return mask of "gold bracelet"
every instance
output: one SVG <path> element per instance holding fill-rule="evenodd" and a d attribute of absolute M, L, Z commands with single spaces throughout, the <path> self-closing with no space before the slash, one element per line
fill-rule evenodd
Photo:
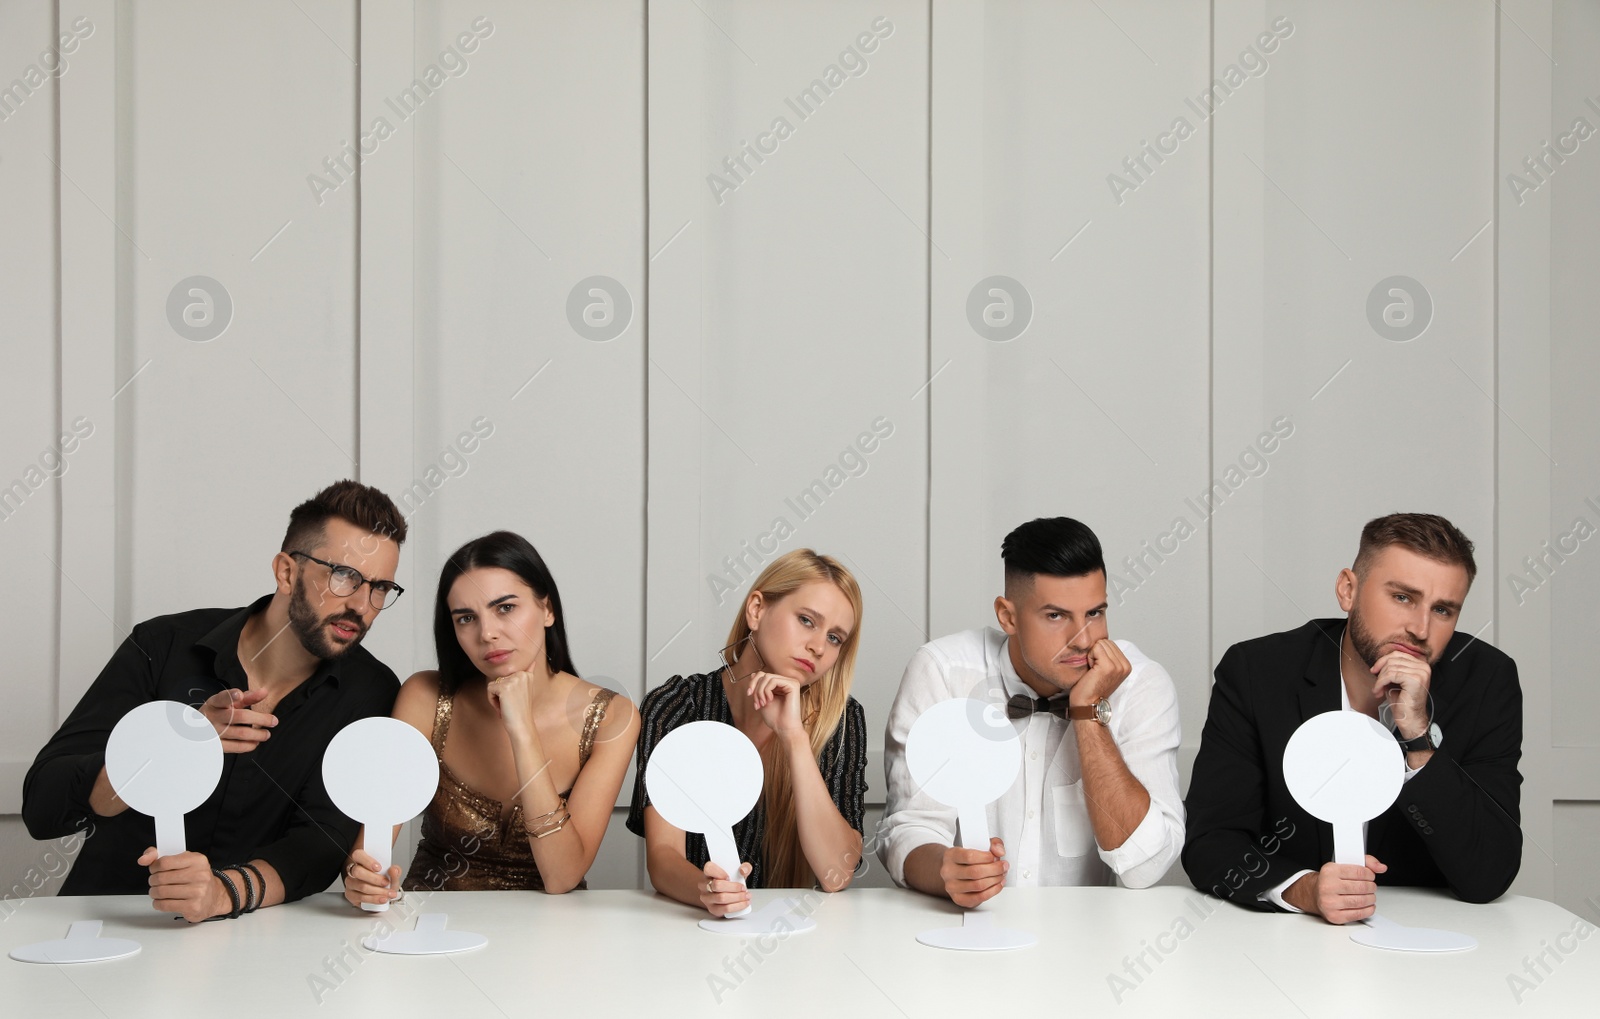
<path fill-rule="evenodd" d="M 524 815 L 523 826 L 526 833 L 535 838 L 541 838 L 559 831 L 571 817 L 566 808 L 566 799 L 562 798 L 554 809 L 536 817 L 530 818 Z"/>
<path fill-rule="evenodd" d="M 549 823 L 537 830 L 529 830 L 530 835 L 537 840 L 561 831 L 570 817 L 569 812 L 563 811 L 559 819 Z"/>
<path fill-rule="evenodd" d="M 567 803 L 566 798 L 559 798 L 557 807 L 543 814 L 531 818 L 524 814 L 524 826 L 529 828 L 538 826 L 555 817 L 566 809 Z"/>
<path fill-rule="evenodd" d="M 532 833 L 534 838 L 543 838 L 547 835 L 554 835 L 566 826 L 566 822 L 571 821 L 571 815 L 562 810 L 562 819 L 547 827 Z"/>

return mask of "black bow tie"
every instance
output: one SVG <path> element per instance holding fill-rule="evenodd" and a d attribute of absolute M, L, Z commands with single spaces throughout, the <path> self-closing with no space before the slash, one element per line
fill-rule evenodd
<path fill-rule="evenodd" d="M 1065 721 L 1069 708 L 1068 697 L 1064 695 L 1048 698 L 1035 698 L 1020 694 L 1012 696 L 1008 699 L 1006 709 L 1008 718 L 1013 719 L 1026 718 L 1034 713 L 1048 713 Z"/>

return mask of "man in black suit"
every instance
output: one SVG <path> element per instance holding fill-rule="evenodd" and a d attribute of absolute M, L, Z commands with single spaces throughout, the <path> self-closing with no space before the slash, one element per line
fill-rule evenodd
<path fill-rule="evenodd" d="M 1186 803 L 1188 825 L 1182 864 L 1194 886 L 1252 909 L 1314 913 L 1337 925 L 1373 915 L 1377 884 L 1443 886 L 1464 901 L 1485 902 L 1504 894 L 1520 868 L 1519 802 L 1522 705 L 1516 665 L 1503 651 L 1454 631 L 1475 571 L 1471 542 L 1442 516 L 1396 513 L 1367 523 L 1353 567 L 1339 571 L 1334 592 L 1347 618 L 1314 620 L 1297 629 L 1235 644 L 1220 661 Z M 1285 785 L 1281 762 L 1288 739 L 1303 721 L 1340 708 L 1367 713 L 1393 730 L 1405 751 L 1406 776 L 1397 802 L 1366 825 L 1366 866 L 1334 864 L 1332 830 L 1299 807 Z"/>

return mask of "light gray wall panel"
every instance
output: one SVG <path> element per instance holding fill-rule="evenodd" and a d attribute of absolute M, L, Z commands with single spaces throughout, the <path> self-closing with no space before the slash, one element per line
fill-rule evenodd
<path fill-rule="evenodd" d="M 119 376 L 133 380 L 117 401 L 126 426 L 119 430 L 119 602 L 128 622 L 203 605 L 241 605 L 271 590 L 270 559 L 279 547 L 290 508 L 335 479 L 356 476 L 356 196 L 353 182 L 315 200 L 306 179 L 352 135 L 355 104 L 355 10 L 349 3 L 325 2 L 295 7 L 231 7 L 200 3 L 141 5 L 120 11 L 118 30 L 131 59 L 118 61 L 119 217 L 130 242 L 120 261 L 126 303 L 118 355 Z M 173 323 L 174 292 L 177 304 L 203 331 L 184 336 Z"/>
<path fill-rule="evenodd" d="M 418 599 L 411 607 L 414 627 L 429 627 L 436 582 L 444 557 L 469 538 L 498 529 L 516 530 L 538 547 L 561 587 L 570 641 L 578 668 L 639 698 L 643 611 L 644 409 L 644 224 L 643 23 L 639 4 L 436 5 L 420 15 L 416 61 L 422 67 L 480 18 L 478 47 L 460 78 L 449 78 L 406 125 L 417 132 L 417 405 L 413 428 L 415 480 L 405 496 L 414 528 Z M 633 310 L 619 335 L 603 341 L 580 336 L 567 319 L 568 296 L 580 280 L 598 274 L 624 289 Z M 608 39 L 607 47 L 592 53 L 566 44 L 574 36 Z M 417 668 L 435 660 L 430 636 L 416 646 Z M 484 438 L 467 454 L 458 436 L 475 428 Z"/>
<path fill-rule="evenodd" d="M 1559 160 L 1540 154 L 1548 167 L 1543 184 L 1521 167 L 1516 188 L 1526 204 L 1548 194 L 1550 225 L 1551 452 L 1553 459 L 1548 545 L 1520 550 L 1520 556 L 1536 559 L 1535 567 L 1521 561 L 1510 564 L 1516 572 L 1500 581 L 1508 605 L 1521 609 L 1529 599 L 1549 599 L 1553 656 L 1550 681 L 1552 737 L 1555 746 L 1600 747 L 1600 686 L 1595 662 L 1600 661 L 1600 630 L 1593 625 L 1600 594 L 1600 527 L 1600 446 L 1595 418 L 1597 381 L 1600 377 L 1600 343 L 1596 342 L 1600 295 L 1593 283 L 1593 260 L 1600 229 L 1600 4 L 1566 2 L 1554 4 L 1551 116 L 1547 135 Z M 1509 183 L 1502 184 L 1508 215 L 1518 213 Z M 1538 186 L 1536 191 L 1526 191 L 1524 181 Z M 1511 576 L 1522 578 L 1513 592 Z M 1593 791 L 1600 798 L 1600 774 Z"/>
<path fill-rule="evenodd" d="M 926 411 L 918 390 L 926 379 L 927 19 L 918 5 L 661 4 L 651 7 L 650 613 L 646 671 L 649 684 L 712 667 L 748 585 L 764 563 L 793 548 L 810 547 L 838 558 L 855 573 L 865 600 L 855 686 L 876 745 L 904 662 L 925 637 Z M 773 151 L 728 169 L 746 141 Z"/>
<path fill-rule="evenodd" d="M 1282 418 L 1293 430 L 1259 479 L 1246 478 L 1214 514 L 1213 656 L 1236 641 L 1339 612 L 1331 591 L 1337 571 L 1353 560 L 1361 526 L 1372 517 L 1395 511 L 1441 512 L 1473 538 L 1485 565 L 1493 558 L 1494 327 L 1492 241 L 1476 235 L 1492 216 L 1494 49 L 1492 8 L 1443 10 L 1439 5 L 1267 4 L 1250 20 L 1232 11 L 1226 33 L 1219 18 L 1217 65 L 1244 48 L 1253 32 L 1291 26 L 1269 70 L 1219 109 L 1217 152 L 1214 471 L 1220 476 L 1263 429 Z M 1424 331 L 1408 340 L 1380 336 L 1368 319 L 1369 293 L 1389 276 L 1408 276 L 1427 290 L 1433 309 Z M 1493 619 L 1491 599 L 1481 594 L 1468 602 L 1459 626 L 1476 633 Z M 1233 270 L 1235 255 L 1257 269 L 1259 276 Z M 1421 33 L 1440 42 L 1423 49 L 1410 44 Z"/>
<path fill-rule="evenodd" d="M 61 443 L 58 373 L 59 341 L 55 179 L 58 75 L 72 73 L 75 53 L 58 62 L 54 11 L 43 4 L 0 8 L 0 86 L 10 86 L 0 94 L 0 193 L 6 194 L 5 228 L 0 233 L 0 344 L 6 362 L 7 395 L 0 403 L 0 570 L 31 609 L 0 613 L 0 641 L 13 650 L 14 674 L 29 677 L 30 694 L 15 698 L 0 724 L 0 811 L 19 809 L 21 783 L 35 746 L 52 731 L 56 721 L 53 684 L 59 662 L 54 638 L 59 592 L 58 478 L 72 471 L 85 443 L 95 443 L 92 419 L 82 426 L 87 435 Z M 88 42 L 108 46 L 110 32 Z"/>
<path fill-rule="evenodd" d="M 1096 529 L 1110 569 L 1110 629 L 1165 665 L 1179 686 L 1184 719 L 1198 719 L 1206 692 L 1206 527 L 1194 519 L 1193 534 L 1136 570 L 1127 565 L 1189 513 L 1183 500 L 1206 486 L 1208 404 L 1208 135 L 1183 101 L 1209 65 L 1206 9 L 1144 3 L 1118 7 L 1113 18 L 1089 4 L 935 5 L 932 305 L 932 415 L 930 580 L 933 636 L 996 623 L 992 601 L 1002 591 L 1001 540 L 1014 526 L 1039 516 L 1072 515 Z M 1172 148 L 1131 193 L 1113 182 L 1133 179 L 1122 161 L 1140 158 L 1143 143 L 1170 131 Z M 1019 335 L 982 334 L 972 321 L 972 291 L 997 323 L 1031 301 L 1031 319 Z M 1010 279 L 994 288 L 979 282 L 998 276 Z M 1185 723 L 1192 742 L 1199 727 Z"/>

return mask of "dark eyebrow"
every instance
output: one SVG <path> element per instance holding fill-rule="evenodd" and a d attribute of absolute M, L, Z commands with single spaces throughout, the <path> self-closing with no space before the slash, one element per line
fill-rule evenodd
<path fill-rule="evenodd" d="M 1072 610 L 1048 603 L 1042 607 L 1040 611 L 1054 611 L 1071 616 L 1076 614 Z M 1099 604 L 1090 608 L 1086 611 L 1102 611 L 1108 608 L 1108 601 L 1104 601 Z"/>
<path fill-rule="evenodd" d="M 1397 581 L 1390 580 L 1386 582 L 1386 586 L 1392 590 L 1409 596 L 1416 600 L 1421 600 L 1423 592 Z M 1459 611 L 1462 603 L 1447 599 L 1438 599 L 1432 604 L 1436 607 L 1447 607 L 1454 611 Z"/>
<path fill-rule="evenodd" d="M 492 608 L 503 603 L 514 600 L 517 596 L 513 593 L 500 596 L 494 599 L 488 603 L 487 607 Z M 454 608 L 450 610 L 450 615 L 466 614 L 470 614 L 473 610 L 466 608 Z"/>
<path fill-rule="evenodd" d="M 392 586 L 396 582 L 391 578 L 375 578 L 367 575 L 357 568 L 349 564 L 330 560 L 328 561 L 333 564 L 331 568 L 342 568 L 354 572 L 363 579 L 371 583 L 384 583 Z"/>

